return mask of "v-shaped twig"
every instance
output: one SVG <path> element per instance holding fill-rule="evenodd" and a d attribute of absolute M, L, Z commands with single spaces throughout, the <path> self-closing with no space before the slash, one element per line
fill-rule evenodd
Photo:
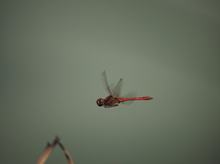
<path fill-rule="evenodd" d="M 74 164 L 73 160 L 69 152 L 68 151 L 60 141 L 59 137 L 56 136 L 52 143 L 49 143 L 49 141 L 43 152 L 40 156 L 37 161 L 37 164 L 45 164 L 45 163 L 55 147 L 58 145 L 60 147 L 64 154 L 68 164 Z"/>

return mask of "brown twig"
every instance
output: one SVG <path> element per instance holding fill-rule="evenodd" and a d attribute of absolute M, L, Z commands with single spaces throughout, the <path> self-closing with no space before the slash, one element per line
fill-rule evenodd
<path fill-rule="evenodd" d="M 68 164 L 74 164 L 73 160 L 70 154 L 66 148 L 65 150 L 65 148 L 61 142 L 58 143 L 60 147 L 64 153 L 65 156 L 67 160 Z"/>
<path fill-rule="evenodd" d="M 63 145 L 60 141 L 59 137 L 56 136 L 52 143 L 53 144 L 48 143 L 43 152 L 39 157 L 37 161 L 37 164 L 45 164 L 45 162 L 46 162 L 48 158 L 51 154 L 54 148 L 58 145 L 59 145 L 59 146 L 64 153 L 65 157 L 67 160 L 68 164 L 74 164 L 73 159 L 71 157 L 70 153 L 68 151 Z"/>

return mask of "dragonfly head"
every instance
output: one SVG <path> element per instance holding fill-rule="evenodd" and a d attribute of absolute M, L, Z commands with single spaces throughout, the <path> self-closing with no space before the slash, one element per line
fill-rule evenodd
<path fill-rule="evenodd" d="M 102 98 L 100 98 L 96 100 L 97 105 L 99 106 L 103 106 L 104 104 L 104 99 Z"/>

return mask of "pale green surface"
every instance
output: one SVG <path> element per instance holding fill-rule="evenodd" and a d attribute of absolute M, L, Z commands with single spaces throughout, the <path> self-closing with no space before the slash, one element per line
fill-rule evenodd
<path fill-rule="evenodd" d="M 219 156 L 220 148 L 220 113 L 219 109 L 220 103 L 220 63 L 220 45 L 220 14 L 219 5 L 209 0 L 202 1 L 188 0 L 184 2 L 171 0 L 167 1 L 93 1 L 89 0 L 67 1 L 1 1 L 1 60 L 1 92 L 0 121 L 1 135 L 0 164 L 33 164 L 44 147 L 47 141 L 51 141 L 55 135 L 59 135 L 73 156 L 77 164 L 216 164 L 220 162 Z M 153 96 L 154 100 L 147 103 L 137 102 L 128 107 L 117 107 L 115 111 L 98 108 L 95 103 L 96 99 L 100 96 L 106 96 L 100 77 L 103 70 L 107 71 L 109 82 L 114 84 L 120 77 L 124 79 L 123 93 L 135 92 L 139 95 L 146 95 Z M 57 164 L 66 163 L 63 157 L 57 149 L 49 160 L 47 164 Z"/>

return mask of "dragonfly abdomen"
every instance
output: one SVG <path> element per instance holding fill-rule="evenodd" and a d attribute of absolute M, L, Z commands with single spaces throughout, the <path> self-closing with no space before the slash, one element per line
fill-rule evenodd
<path fill-rule="evenodd" d="M 118 98 L 120 102 L 130 101 L 143 100 L 149 100 L 153 98 L 149 96 L 143 96 L 141 97 L 131 97 L 127 98 L 121 97 Z"/>

